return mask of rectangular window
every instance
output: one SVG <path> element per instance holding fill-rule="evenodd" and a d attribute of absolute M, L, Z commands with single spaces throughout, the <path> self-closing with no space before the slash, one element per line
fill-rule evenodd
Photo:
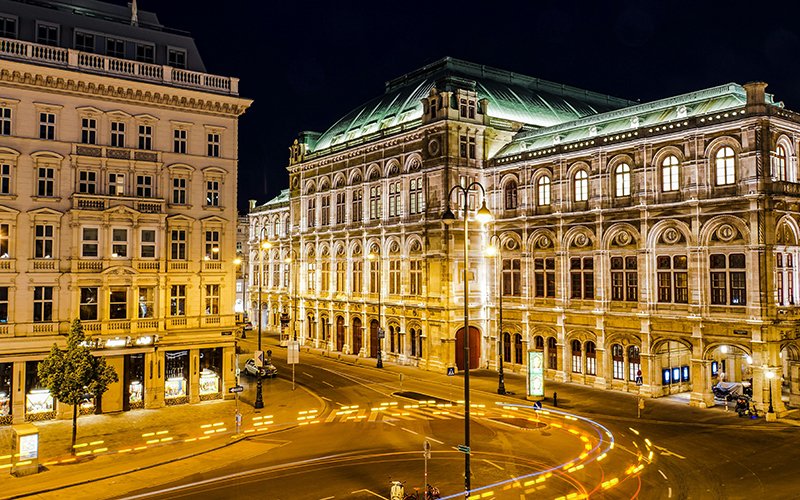
<path fill-rule="evenodd" d="M 634 256 L 626 257 L 611 257 L 611 300 L 616 301 L 625 301 L 634 302 L 638 301 L 638 287 L 637 258 Z"/>
<path fill-rule="evenodd" d="M 56 116 L 54 113 L 44 112 L 39 112 L 39 138 L 45 140 L 55 140 L 55 130 Z"/>
<path fill-rule="evenodd" d="M 0 258 L 9 258 L 9 246 L 10 232 L 10 228 L 9 224 L 0 224 Z"/>
<path fill-rule="evenodd" d="M 187 235 L 186 230 L 177 230 L 173 229 L 171 232 L 170 259 L 175 260 L 186 260 L 186 246 L 187 244 L 186 239 Z"/>
<path fill-rule="evenodd" d="M 117 58 L 125 58 L 125 42 L 122 40 L 110 38 L 106 38 L 106 55 Z"/>
<path fill-rule="evenodd" d="M 401 204 L 400 200 L 401 194 L 401 182 L 389 182 L 389 217 L 396 217 L 401 215 Z"/>
<path fill-rule="evenodd" d="M 154 287 L 138 287 L 138 318 L 143 319 L 152 318 L 154 317 L 155 289 Z"/>
<path fill-rule="evenodd" d="M 51 167 L 37 167 L 37 196 L 46 197 L 50 197 L 54 196 L 54 179 L 55 169 Z"/>
<path fill-rule="evenodd" d="M 11 194 L 11 165 L 7 164 L 0 164 L 0 194 L 5 194 L 3 195 Z"/>
<path fill-rule="evenodd" d="M 422 186 L 423 182 L 422 178 L 410 179 L 409 196 L 409 214 L 416 214 L 424 212 L 424 200 L 422 190 Z"/>
<path fill-rule="evenodd" d="M 173 129 L 173 153 L 186 154 L 187 150 L 187 130 L 183 129 Z"/>
<path fill-rule="evenodd" d="M 215 261 L 220 259 L 220 232 L 216 230 L 205 231 L 205 256 L 206 260 L 215 260 Z"/>
<path fill-rule="evenodd" d="M 138 130 L 138 149 L 143 150 L 152 150 L 152 126 L 148 125 L 139 125 Z"/>
<path fill-rule="evenodd" d="M 97 123 L 96 119 L 92 118 L 81 118 L 81 142 L 84 144 L 97 144 Z"/>
<path fill-rule="evenodd" d="M 53 287 L 49 286 L 36 286 L 34 289 L 33 312 L 33 321 L 37 323 L 52 321 L 53 303 Z"/>
<path fill-rule="evenodd" d="M 205 286 L 205 299 L 204 310 L 206 315 L 219 315 L 219 294 L 220 286 L 217 284 L 209 284 Z"/>
<path fill-rule="evenodd" d="M 206 183 L 207 187 L 206 194 L 206 206 L 211 206 L 216 207 L 220 206 L 220 192 L 219 181 L 215 180 L 208 180 Z"/>
<path fill-rule="evenodd" d="M 173 178 L 172 201 L 173 204 L 183 205 L 187 203 L 187 199 L 186 195 L 187 191 L 187 179 L 183 178 Z"/>
<path fill-rule="evenodd" d="M 336 291 L 342 293 L 346 292 L 345 285 L 345 272 L 346 262 L 342 260 L 336 261 Z"/>
<path fill-rule="evenodd" d="M 97 190 L 97 173 L 93 171 L 79 171 L 79 179 L 78 192 L 82 194 L 96 194 Z"/>
<path fill-rule="evenodd" d="M 313 196 L 306 201 L 307 206 L 306 207 L 307 211 L 306 222 L 307 227 L 314 227 L 316 223 L 316 213 L 315 209 L 316 205 L 316 200 Z"/>
<path fill-rule="evenodd" d="M 345 224 L 345 214 L 346 196 L 346 192 L 341 192 L 336 194 L 336 224 Z"/>
<path fill-rule="evenodd" d="M 207 156 L 212 157 L 220 157 L 220 133 L 207 133 Z"/>
<path fill-rule="evenodd" d="M 147 63 L 151 64 L 155 62 L 154 51 L 154 46 L 147 44 L 140 44 L 136 43 L 136 61 Z"/>
<path fill-rule="evenodd" d="M 616 344 L 612 346 L 612 357 L 613 375 L 613 379 L 624 380 L 624 365 L 623 348 L 620 344 Z"/>
<path fill-rule="evenodd" d="M 112 231 L 112 257 L 119 258 L 128 258 L 128 230 L 124 228 L 114 228 Z"/>
<path fill-rule="evenodd" d="M 98 318 L 98 288 L 94 287 L 82 287 L 80 290 L 80 299 L 79 318 L 83 321 L 96 321 Z"/>
<path fill-rule="evenodd" d="M 379 294 L 380 281 L 379 262 L 375 261 L 369 261 L 369 272 L 370 276 L 369 285 L 369 294 Z"/>
<path fill-rule="evenodd" d="M 353 268 L 351 288 L 351 293 L 361 295 L 363 290 L 363 263 L 360 259 L 353 262 L 352 270 Z"/>
<path fill-rule="evenodd" d="M 76 31 L 75 34 L 75 49 L 80 51 L 93 53 L 95 50 L 95 38 L 93 34 Z"/>
<path fill-rule="evenodd" d="M 330 262 L 324 261 L 321 265 L 321 293 L 328 293 L 330 289 Z"/>
<path fill-rule="evenodd" d="M 362 222 L 363 218 L 363 191 L 360 189 L 358 189 L 353 192 L 351 219 L 352 217 L 352 222 Z"/>
<path fill-rule="evenodd" d="M 49 259 L 53 257 L 54 227 L 51 225 L 43 225 L 37 224 L 35 227 L 34 252 L 34 258 L 39 259 Z"/>
<path fill-rule="evenodd" d="M 8 136 L 11 135 L 12 129 L 12 109 L 8 107 L 0 107 L 0 135 Z"/>
<path fill-rule="evenodd" d="M 58 46 L 59 36 L 59 27 L 56 25 L 52 25 L 40 23 L 37 23 L 36 30 L 36 43 L 52 46 Z"/>
<path fill-rule="evenodd" d="M 0 16 L 0 37 L 7 38 L 17 38 L 17 20 L 14 18 L 4 16 Z"/>
<path fill-rule="evenodd" d="M 108 191 L 109 195 L 114 196 L 124 196 L 125 192 L 125 174 L 115 173 L 109 173 Z"/>
<path fill-rule="evenodd" d="M 126 319 L 128 318 L 127 307 L 127 288 L 121 288 L 119 289 L 113 289 L 110 291 L 109 310 L 109 319 L 113 320 Z"/>
<path fill-rule="evenodd" d="M 502 275 L 503 281 L 502 292 L 503 296 L 513 296 L 517 297 L 521 295 L 521 259 L 502 259 Z"/>
<path fill-rule="evenodd" d="M 9 308 L 9 298 L 8 287 L 0 287 L 0 323 L 7 323 L 9 318 L 8 314 Z"/>
<path fill-rule="evenodd" d="M 309 263 L 307 266 L 307 291 L 312 291 L 316 290 L 316 263 Z"/>
<path fill-rule="evenodd" d="M 745 264 L 746 260 L 744 254 L 713 254 L 709 256 L 711 304 L 718 305 L 746 305 L 746 277 Z"/>
<path fill-rule="evenodd" d="M 125 147 L 125 122 L 113 121 L 110 123 L 111 135 L 111 147 Z"/>
<path fill-rule="evenodd" d="M 99 228 L 85 227 L 82 230 L 81 254 L 83 258 L 90 257 L 98 257 L 99 253 L 98 249 L 99 243 Z"/>
<path fill-rule="evenodd" d="M 401 295 L 401 260 L 390 260 L 389 265 L 389 295 Z"/>
<path fill-rule="evenodd" d="M 476 159 L 476 141 L 475 137 L 470 137 L 465 135 L 461 135 L 459 141 L 459 155 L 461 158 Z"/>
<path fill-rule="evenodd" d="M 594 280 L 593 257 L 577 257 L 570 259 L 571 291 L 571 298 L 576 299 L 594 299 Z"/>
<path fill-rule="evenodd" d="M 170 316 L 185 316 L 186 294 L 186 285 L 171 285 L 170 290 Z"/>
<path fill-rule="evenodd" d="M 380 219 L 381 215 L 381 190 L 380 186 L 372 186 L 370 189 L 370 220 L 375 220 Z"/>
<path fill-rule="evenodd" d="M 156 230 L 150 229 L 142 229 L 140 233 L 141 240 L 140 243 L 140 258 L 156 258 Z"/>
<path fill-rule="evenodd" d="M 149 175 L 137 175 L 137 197 L 145 197 L 149 198 L 153 196 L 153 177 Z"/>
<path fill-rule="evenodd" d="M 290 265 L 291 264 L 288 263 L 284 264 L 283 275 L 283 287 L 288 289 L 289 285 L 290 269 Z"/>
<path fill-rule="evenodd" d="M 665 256 L 663 255 L 656 258 L 657 278 L 657 286 L 658 302 L 663 303 L 688 303 L 688 262 L 687 257 L 682 255 L 672 256 Z"/>
<path fill-rule="evenodd" d="M 182 69 L 186 69 L 186 50 L 174 49 L 170 48 L 168 51 L 168 65 L 177 68 Z"/>
<path fill-rule="evenodd" d="M 544 298 L 555 298 L 555 263 L 554 258 L 536 258 L 534 261 L 534 296 Z"/>
<path fill-rule="evenodd" d="M 321 226 L 325 226 L 329 225 L 330 219 L 330 195 L 323 195 L 321 198 Z"/>
<path fill-rule="evenodd" d="M 409 281 L 410 289 L 410 295 L 414 296 L 418 296 L 422 295 L 422 267 L 423 261 L 419 259 L 414 259 L 409 262 L 410 270 L 410 277 Z"/>

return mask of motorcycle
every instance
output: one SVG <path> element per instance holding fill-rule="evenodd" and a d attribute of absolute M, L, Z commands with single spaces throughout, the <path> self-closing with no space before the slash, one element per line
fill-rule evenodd
<path fill-rule="evenodd" d="M 406 500 L 406 496 L 404 490 L 404 486 L 405 482 L 397 481 L 391 481 L 390 492 L 390 500 Z"/>
<path fill-rule="evenodd" d="M 734 394 L 732 394 L 732 388 L 724 388 L 719 385 L 712 386 L 712 391 L 715 399 L 719 400 L 723 400 L 730 401 L 734 398 Z"/>
<path fill-rule="evenodd" d="M 438 488 L 430 484 L 426 484 L 425 500 L 434 500 L 441 499 L 441 495 Z"/>

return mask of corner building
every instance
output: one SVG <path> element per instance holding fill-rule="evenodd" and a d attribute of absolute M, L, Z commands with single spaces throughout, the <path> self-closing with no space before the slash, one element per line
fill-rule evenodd
<path fill-rule="evenodd" d="M 389 360 L 442 371 L 451 366 L 463 368 L 463 199 L 449 199 L 458 220 L 451 227 L 441 223 L 451 186 L 482 183 L 494 222 L 481 228 L 473 217 L 482 200 L 481 190 L 469 191 L 470 251 L 466 262 L 470 271 L 470 367 L 496 368 L 502 355 L 506 370 L 524 372 L 528 350 L 544 351 L 546 378 L 655 397 L 681 393 L 692 406 L 714 406 L 711 387 L 721 380 L 752 385 L 755 401 L 767 407 L 770 382 L 777 415 L 800 403 L 800 362 L 797 337 L 798 178 L 796 161 L 799 117 L 765 92 L 766 83 L 730 84 L 641 104 L 448 58 L 388 82 L 385 94 L 349 113 L 322 134 L 303 132 L 289 150 L 290 200 L 283 214 L 257 207 L 251 211 L 251 243 L 257 244 L 263 227 L 275 244 L 265 260 L 265 310 L 290 307 L 286 300 L 298 292 L 297 331 L 304 342 L 331 350 L 376 357 L 378 325 L 387 331 L 381 348 Z M 294 271 L 277 266 L 291 247 L 301 256 Z M 498 258 L 482 254 L 494 233 L 501 242 Z M 283 272 L 297 272 L 299 286 L 288 286 Z M 497 319 L 502 299 L 502 329 Z"/>
<path fill-rule="evenodd" d="M 234 304 L 237 162 L 237 120 L 252 102 L 238 97 L 238 79 L 208 74 L 190 35 L 161 26 L 155 14 L 92 0 L 83 0 L 73 9 L 60 2 L 24 2 L 0 0 L 0 317 L 0 423 L 61 417 L 69 413 L 39 384 L 36 367 L 54 342 L 63 345 L 73 319 L 80 318 L 96 355 L 105 356 L 121 378 L 98 402 L 87 398 L 81 412 L 153 408 L 222 397 L 234 382 Z"/>

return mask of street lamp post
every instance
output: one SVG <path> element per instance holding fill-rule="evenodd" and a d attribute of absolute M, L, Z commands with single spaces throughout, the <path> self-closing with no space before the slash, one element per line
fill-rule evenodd
<path fill-rule="evenodd" d="M 772 380 L 775 375 L 773 371 L 767 367 L 765 375 L 767 379 L 769 390 L 768 410 L 767 413 L 770 414 L 774 414 L 773 400 L 772 385 Z"/>
<path fill-rule="evenodd" d="M 380 253 L 376 253 L 372 251 L 368 255 L 368 259 L 376 261 L 377 267 L 377 280 L 378 302 L 378 324 L 377 339 L 378 343 L 377 350 L 377 357 L 376 368 L 383 368 L 382 351 L 382 335 L 381 318 L 382 300 L 381 302 L 382 294 L 382 263 Z"/>
<path fill-rule="evenodd" d="M 487 255 L 491 257 L 497 256 L 501 266 L 496 266 L 498 278 L 499 315 L 498 322 L 498 356 L 499 360 L 498 369 L 498 386 L 497 393 L 501 395 L 505 395 L 506 391 L 504 383 L 504 371 L 503 364 L 504 360 L 503 339 L 503 300 L 502 277 L 502 253 L 500 237 L 496 234 L 492 234 L 490 238 L 490 245 L 487 251 Z"/>
<path fill-rule="evenodd" d="M 447 225 L 454 223 L 456 219 L 450 208 L 450 200 L 454 191 L 460 191 L 463 195 L 464 202 L 462 210 L 464 217 L 464 324 L 463 334 L 464 380 L 464 400 L 465 408 L 464 412 L 465 454 L 465 498 L 469 498 L 471 489 L 470 466 L 470 409 L 469 386 L 469 271 L 468 263 L 469 259 L 469 227 L 468 223 L 469 217 L 469 192 L 474 188 L 480 188 L 484 198 L 480 208 L 476 213 L 476 220 L 482 224 L 490 221 L 492 217 L 491 213 L 486 206 L 485 199 L 486 195 L 484 187 L 479 182 L 473 182 L 465 187 L 457 184 L 450 189 L 447 199 L 447 206 L 441 220 Z"/>
<path fill-rule="evenodd" d="M 259 236 L 259 268 L 258 291 L 258 302 L 257 306 L 258 328 L 257 351 L 262 351 L 262 285 L 264 278 L 263 266 L 264 254 L 271 248 L 271 244 L 264 239 L 267 227 L 262 225 Z M 257 377 L 256 396 L 254 407 L 256 409 L 261 409 L 264 407 L 262 387 L 262 379 L 260 375 Z"/>
<path fill-rule="evenodd" d="M 297 299 L 298 297 L 297 284 L 299 261 L 297 257 L 297 253 L 293 248 L 289 248 L 289 256 L 286 257 L 285 262 L 292 265 L 293 280 L 292 289 L 293 300 L 292 321 L 293 340 L 296 341 L 297 339 L 296 318 L 297 314 Z"/>

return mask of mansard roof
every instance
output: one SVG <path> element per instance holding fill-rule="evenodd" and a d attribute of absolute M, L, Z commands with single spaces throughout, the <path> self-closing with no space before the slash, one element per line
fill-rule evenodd
<path fill-rule="evenodd" d="M 654 127 L 664 124 L 670 126 L 692 117 L 728 112 L 744 106 L 746 102 L 746 93 L 744 87 L 735 82 L 715 87 L 598 114 L 556 125 L 533 130 L 529 128 L 519 132 L 510 143 L 505 146 L 496 154 L 494 158 L 507 157 L 527 151 L 532 151 L 550 148 L 558 144 L 567 144 L 590 140 L 597 136 L 604 136 L 631 133 L 642 127 Z M 782 103 L 775 103 L 773 95 L 766 94 L 766 104 L 782 107 Z"/>
<path fill-rule="evenodd" d="M 430 94 L 431 89 L 450 90 L 444 87 L 457 87 L 476 91 L 478 99 L 488 99 L 487 114 L 492 117 L 539 127 L 545 127 L 632 105 L 634 102 L 506 71 L 447 57 L 386 83 L 386 90 L 384 94 L 351 111 L 335 123 L 311 145 L 311 152 L 323 150 L 387 128 L 418 125 L 423 109 L 421 100 Z"/>
<path fill-rule="evenodd" d="M 263 211 L 271 209 L 279 208 L 283 206 L 288 206 L 289 200 L 289 189 L 283 189 L 277 196 L 261 205 L 251 210 L 251 213 Z"/>

